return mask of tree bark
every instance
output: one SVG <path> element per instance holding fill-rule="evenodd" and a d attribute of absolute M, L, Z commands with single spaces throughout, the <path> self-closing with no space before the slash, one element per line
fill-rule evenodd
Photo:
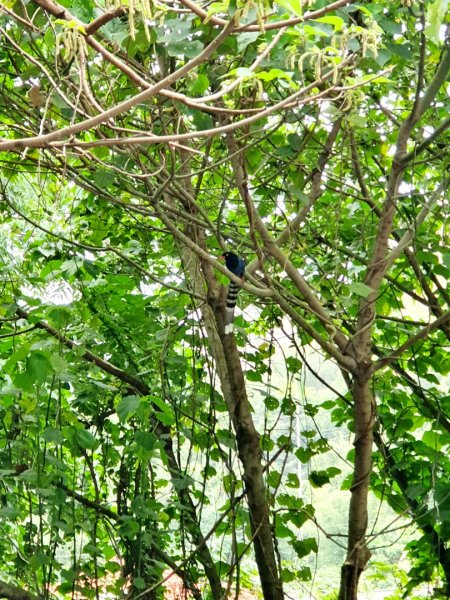
<path fill-rule="evenodd" d="M 264 600 L 283 600 L 284 596 L 275 550 L 269 516 L 268 498 L 263 476 L 262 453 L 260 445 L 260 436 L 255 427 L 251 412 L 251 406 L 246 393 L 245 379 L 242 369 L 238 350 L 233 335 L 224 335 L 225 300 L 226 290 L 219 287 L 210 264 L 200 260 L 193 250 L 186 245 L 180 245 L 184 264 L 194 291 L 201 294 L 207 289 L 208 303 L 199 305 L 227 407 L 235 431 L 238 454 L 244 470 L 244 481 L 250 515 L 250 522 L 254 549 Z M 185 232 L 198 246 L 207 249 L 202 230 L 194 225 L 188 225 Z M 195 212 L 195 206 L 186 204 L 185 208 Z M 186 157 L 183 168 L 187 170 L 189 162 Z"/>
<path fill-rule="evenodd" d="M 406 165 L 405 161 L 407 146 L 413 127 L 429 107 L 443 83 L 450 69 L 450 50 L 446 49 L 427 89 L 422 93 L 422 78 L 418 76 L 415 102 L 409 115 L 399 128 L 395 153 L 387 185 L 386 199 L 379 214 L 378 230 L 364 282 L 372 290 L 370 294 L 361 300 L 355 333 L 351 343 L 350 350 L 357 364 L 354 380 L 353 393 L 355 432 L 355 459 L 351 501 L 349 511 L 349 526 L 347 556 L 341 571 L 341 582 L 339 600 L 357 600 L 357 591 L 359 578 L 370 557 L 365 538 L 367 526 L 367 501 L 371 469 L 371 456 L 373 440 L 373 428 L 375 413 L 375 401 L 370 388 L 374 370 L 372 362 L 372 335 L 373 323 L 376 317 L 376 304 L 380 286 L 389 266 L 388 257 L 389 241 L 391 236 L 397 208 L 398 191 Z"/>
<path fill-rule="evenodd" d="M 0 581 L 0 598 L 5 598 L 11 600 L 42 600 L 42 596 L 37 596 L 28 591 L 14 585 L 9 584 L 3 581 Z"/>
<path fill-rule="evenodd" d="M 366 533 L 368 522 L 368 515 L 367 504 L 372 466 L 373 428 L 375 412 L 375 405 L 370 386 L 370 371 L 362 369 L 355 377 L 353 388 L 355 435 L 355 457 L 353 479 L 351 487 L 351 497 L 349 511 L 348 540 L 347 555 L 341 571 L 341 584 L 339 596 L 339 600 L 357 600 L 357 594 L 359 578 L 367 563 L 371 554 L 366 544 Z"/>

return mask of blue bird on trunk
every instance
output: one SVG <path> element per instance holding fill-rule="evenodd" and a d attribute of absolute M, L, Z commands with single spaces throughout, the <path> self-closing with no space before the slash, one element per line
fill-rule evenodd
<path fill-rule="evenodd" d="M 224 333 L 225 335 L 233 333 L 233 327 L 234 313 L 240 286 L 233 281 L 230 281 L 226 302 L 225 326 Z M 245 261 L 235 253 L 231 252 L 226 252 L 220 257 L 225 260 L 225 262 L 227 269 L 243 280 L 245 271 Z"/>

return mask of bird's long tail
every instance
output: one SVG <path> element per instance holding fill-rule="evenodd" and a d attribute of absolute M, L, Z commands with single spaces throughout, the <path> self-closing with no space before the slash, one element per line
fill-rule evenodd
<path fill-rule="evenodd" d="M 231 334 L 233 331 L 234 312 L 240 287 L 234 282 L 230 282 L 226 302 L 225 326 L 224 335 Z"/>

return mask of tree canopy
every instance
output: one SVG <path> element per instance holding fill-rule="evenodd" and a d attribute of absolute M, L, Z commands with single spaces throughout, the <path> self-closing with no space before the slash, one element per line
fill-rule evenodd
<path fill-rule="evenodd" d="M 383 550 L 399 537 L 396 547 L 409 560 L 398 593 L 411 599 L 417 586 L 433 584 L 435 597 L 450 597 L 450 397 L 448 393 L 450 318 L 448 225 L 450 25 L 447 0 L 335 0 L 222 0 L 202 3 L 190 0 L 8 0 L 0 3 L 1 236 L 0 395 L 0 597 L 27 600 L 38 598 L 163 598 L 165 580 L 175 573 L 193 598 L 244 598 L 245 589 L 266 600 L 300 597 L 355 599 L 365 571 L 383 579 Z M 329 587 L 315 577 L 324 549 L 332 544 L 340 581 Z M 226 293 L 230 280 L 240 287 L 233 335 L 224 333 Z M 231 250 L 246 260 L 245 280 L 230 273 L 218 257 Z M 346 513 L 337 524 L 334 502 Z M 389 523 L 378 519 L 389 506 Z M 342 442 L 350 431 L 352 446 Z"/>

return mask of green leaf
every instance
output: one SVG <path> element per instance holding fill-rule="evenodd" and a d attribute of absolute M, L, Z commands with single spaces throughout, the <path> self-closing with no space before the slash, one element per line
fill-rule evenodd
<path fill-rule="evenodd" d="M 290 13 L 292 13 L 298 16 L 302 16 L 303 12 L 302 8 L 302 4 L 301 0 L 276 0 L 276 4 L 286 9 Z"/>
<path fill-rule="evenodd" d="M 269 71 L 261 71 L 256 74 L 257 78 L 267 82 L 272 80 L 285 79 L 291 81 L 292 73 L 288 73 L 279 69 L 272 69 Z"/>
<path fill-rule="evenodd" d="M 39 475 L 36 469 L 34 469 L 30 468 L 25 470 L 20 473 L 19 478 L 20 480 L 25 481 L 30 484 L 33 485 L 37 485 L 39 480 Z"/>
<path fill-rule="evenodd" d="M 126 539 L 131 540 L 135 539 L 140 530 L 140 526 L 138 520 L 128 516 L 124 516 L 120 518 L 122 522 L 119 527 L 119 532 L 121 537 Z"/>
<path fill-rule="evenodd" d="M 140 577 L 133 577 L 132 582 L 134 587 L 138 590 L 142 590 L 146 588 L 146 582 L 144 578 Z"/>
<path fill-rule="evenodd" d="M 264 398 L 264 403 L 268 410 L 277 410 L 279 407 L 280 403 L 278 399 L 270 395 L 269 395 Z"/>
<path fill-rule="evenodd" d="M 156 435 L 151 432 L 136 431 L 135 435 L 135 439 L 136 443 L 142 447 L 145 451 L 151 452 L 156 446 L 158 441 Z"/>
<path fill-rule="evenodd" d="M 204 49 L 204 45 L 198 40 L 185 40 L 183 41 L 169 42 L 167 46 L 167 50 L 170 56 L 178 57 L 183 55 L 190 59 L 197 57 L 202 51 Z"/>
<path fill-rule="evenodd" d="M 277 488 L 280 484 L 281 480 L 281 475 L 278 471 L 274 470 L 272 470 L 268 473 L 267 478 L 267 485 L 273 488 Z"/>
<path fill-rule="evenodd" d="M 318 551 L 318 547 L 317 542 L 315 538 L 306 538 L 302 540 L 293 541 L 292 545 L 296 553 L 299 558 L 303 558 L 312 552 L 317 553 Z"/>
<path fill-rule="evenodd" d="M 257 40 L 260 36 L 262 32 L 244 32 L 237 35 L 237 48 L 239 52 L 243 52 L 248 46 Z"/>
<path fill-rule="evenodd" d="M 49 354 L 41 351 L 33 351 L 27 359 L 27 364 L 26 371 L 31 380 L 38 385 L 42 385 L 53 371 L 50 360 Z"/>
<path fill-rule="evenodd" d="M 3 372 L 11 373 L 13 369 L 17 363 L 23 361 L 28 355 L 30 351 L 31 344 L 25 343 L 15 352 L 7 359 L 3 366 Z"/>
<path fill-rule="evenodd" d="M 425 28 L 425 36 L 436 44 L 438 44 L 443 41 L 443 36 L 440 36 L 440 30 L 446 16 L 447 10 L 448 10 L 449 0 L 436 0 L 436 1 L 428 5 L 426 15 L 427 24 Z"/>
<path fill-rule="evenodd" d="M 119 402 L 116 407 L 116 411 L 121 421 L 125 421 L 131 416 L 135 414 L 137 409 L 139 406 L 141 399 L 139 396 L 131 395 L 127 396 L 120 401 Z"/>
<path fill-rule="evenodd" d="M 288 369 L 289 373 L 297 373 L 302 369 L 303 365 L 303 363 L 296 357 L 292 356 L 288 356 L 285 361 L 286 365 Z"/>
<path fill-rule="evenodd" d="M 152 396 L 150 399 L 153 404 L 161 410 L 155 412 L 155 417 L 163 423 L 164 425 L 169 426 L 173 424 L 175 420 L 175 418 L 172 407 L 159 397 Z"/>
<path fill-rule="evenodd" d="M 322 17 L 315 20 L 317 22 L 328 24 L 332 25 L 334 27 L 335 31 L 340 31 L 342 28 L 344 24 L 344 20 L 340 17 L 332 15 L 329 15 Z"/>
<path fill-rule="evenodd" d="M 366 298 L 373 292 L 372 288 L 361 282 L 356 282 L 351 284 L 350 283 L 349 288 L 350 292 L 364 298 Z"/>
<path fill-rule="evenodd" d="M 301 463 L 306 464 L 307 464 L 314 453 L 308 448 L 299 447 L 295 452 L 295 455 Z"/>
<path fill-rule="evenodd" d="M 328 469 L 322 470 L 315 470 L 311 471 L 308 478 L 311 483 L 313 487 L 319 488 L 326 484 L 330 482 L 331 478 L 341 473 L 340 469 L 333 467 L 329 467 Z"/>
<path fill-rule="evenodd" d="M 245 67 L 239 67 L 231 70 L 225 75 L 223 77 L 229 78 L 230 75 L 234 75 L 238 78 L 251 78 L 255 76 L 255 74 L 253 70 L 249 68 Z"/>
<path fill-rule="evenodd" d="M 206 76 L 202 74 L 198 74 L 192 79 L 188 81 L 187 85 L 187 89 L 191 96 L 200 96 L 204 94 L 208 89 L 210 85 L 210 81 Z"/>
<path fill-rule="evenodd" d="M 287 479 L 286 486 L 291 488 L 298 489 L 300 486 L 300 481 L 298 475 L 294 473 L 289 473 Z"/>
<path fill-rule="evenodd" d="M 47 427 L 44 431 L 42 435 L 43 439 L 47 442 L 58 444 L 61 444 L 64 440 L 63 436 L 60 430 L 53 427 Z"/>
<path fill-rule="evenodd" d="M 85 429 L 77 429 L 75 436 L 75 439 L 81 448 L 92 450 L 99 446 L 99 442 L 92 433 Z"/>
<path fill-rule="evenodd" d="M 115 176 L 114 172 L 107 170 L 103 168 L 99 168 L 94 172 L 93 177 L 94 181 L 99 188 L 105 188 L 109 185 L 113 183 L 115 179 Z"/>
<path fill-rule="evenodd" d="M 215 126 L 214 125 L 211 115 L 206 114 L 200 111 L 191 111 L 193 119 L 193 123 L 198 131 L 206 130 L 211 129 Z"/>
<path fill-rule="evenodd" d="M 428 446 L 433 449 L 437 450 L 441 450 L 443 445 L 445 442 L 445 438 L 438 432 L 429 430 L 425 432 L 422 436 L 422 441 Z"/>
<path fill-rule="evenodd" d="M 72 318 L 72 313 L 67 307 L 63 306 L 50 308 L 47 312 L 47 318 L 50 322 L 53 325 L 59 329 L 65 328 L 70 322 Z"/>

